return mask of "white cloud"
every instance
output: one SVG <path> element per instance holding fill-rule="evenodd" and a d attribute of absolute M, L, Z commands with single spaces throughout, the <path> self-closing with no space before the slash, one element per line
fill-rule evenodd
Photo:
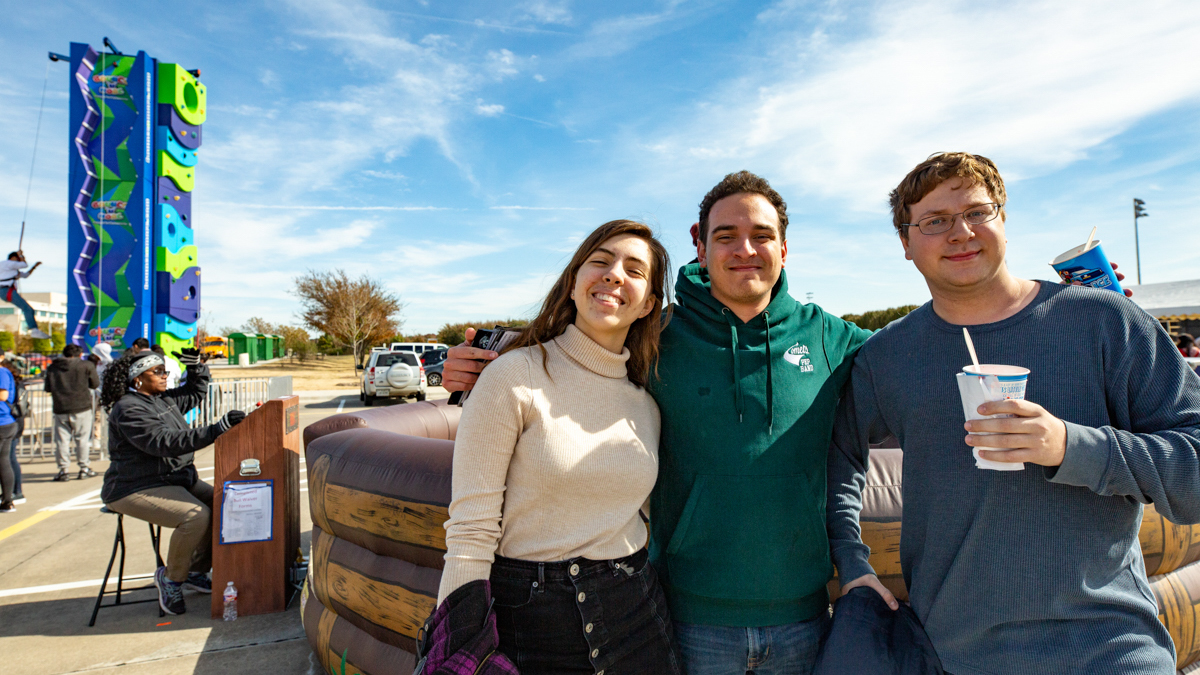
<path fill-rule="evenodd" d="M 516 75 L 519 72 L 518 67 L 518 57 L 511 51 L 506 49 L 488 51 L 486 57 L 487 67 L 497 79 Z"/>
<path fill-rule="evenodd" d="M 403 174 L 396 172 L 372 170 L 365 170 L 360 173 L 368 176 L 381 179 L 389 180 L 404 181 L 408 178 Z"/>
<path fill-rule="evenodd" d="M 1200 97 L 1200 69 L 1179 66 L 1200 61 L 1200 3 L 1168 0 L 1134 5 L 1118 0 L 1100 0 L 1082 5 L 1035 0 L 1008 4 L 1002 11 L 971 3 L 893 1 L 856 7 L 856 22 L 867 30 L 849 37 L 838 34 L 838 15 L 832 12 L 801 33 L 772 35 L 777 15 L 765 16 L 762 38 L 780 45 L 771 56 L 776 65 L 717 86 L 696 115 L 643 145 L 677 168 L 684 157 L 709 174 L 712 167 L 751 166 L 774 181 L 845 201 L 855 208 L 880 210 L 888 191 L 907 170 L 934 151 L 961 149 L 992 156 L 1011 180 L 1058 168 L 1084 157 L 1088 151 L 1148 115 Z"/>
<path fill-rule="evenodd" d="M 518 8 L 524 18 L 545 24 L 552 24 L 569 25 L 572 21 L 572 16 L 569 6 L 569 0 L 531 0 L 522 4 Z"/>
<path fill-rule="evenodd" d="M 491 117 L 504 113 L 505 107 L 500 104 L 484 104 L 482 99 L 477 99 L 476 110 L 479 115 Z"/>
<path fill-rule="evenodd" d="M 280 83 L 280 78 L 275 72 L 269 69 L 264 69 L 261 74 L 259 80 L 263 86 L 269 89 L 277 89 Z"/>

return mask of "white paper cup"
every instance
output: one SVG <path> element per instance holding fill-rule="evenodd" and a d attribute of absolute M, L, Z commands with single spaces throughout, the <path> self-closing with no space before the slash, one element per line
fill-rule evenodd
<path fill-rule="evenodd" d="M 1013 415 L 982 415 L 977 412 L 978 407 L 986 402 L 1011 399 L 1024 400 L 1029 370 L 1021 367 L 989 364 L 981 364 L 977 370 L 975 366 L 967 366 L 956 376 L 965 417 L 967 421 L 980 419 L 1013 417 Z M 1023 470 L 1024 463 L 1000 462 L 985 459 L 980 456 L 979 450 L 992 450 L 1003 451 L 1007 448 L 975 447 L 971 449 L 975 458 L 977 468 L 1005 471 Z M 972 435 L 993 435 L 986 432 L 972 432 Z"/>

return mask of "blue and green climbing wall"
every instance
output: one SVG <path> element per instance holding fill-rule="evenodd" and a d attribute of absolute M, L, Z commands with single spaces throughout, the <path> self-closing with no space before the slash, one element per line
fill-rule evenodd
<path fill-rule="evenodd" d="M 191 208 L 208 95 L 196 71 L 155 60 L 142 51 L 135 55 L 100 53 L 86 44 L 71 44 L 71 136 L 68 238 L 68 327 L 71 342 L 89 348 L 102 340 L 121 350 L 140 336 L 162 345 L 168 353 L 193 344 L 200 314 L 200 272 Z"/>

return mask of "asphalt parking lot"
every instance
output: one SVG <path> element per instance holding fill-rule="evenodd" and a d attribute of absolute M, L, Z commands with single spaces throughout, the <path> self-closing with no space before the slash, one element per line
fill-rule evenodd
<path fill-rule="evenodd" d="M 21 461 L 26 502 L 14 513 L 0 515 L 0 654 L 4 654 L 1 671 L 26 675 L 101 674 L 212 675 L 236 672 L 318 675 L 321 671 L 311 654 L 301 623 L 298 598 L 285 613 L 240 618 L 230 623 L 210 619 L 209 596 L 186 592 L 187 614 L 159 618 L 156 602 L 102 609 L 93 628 L 87 626 L 113 544 L 117 516 L 99 512 L 101 477 L 57 483 L 52 480 L 57 470 L 52 456 Z M 125 533 L 128 552 L 124 576 L 129 586 L 144 586 L 155 565 L 148 528 L 141 522 L 126 517 Z M 355 392 L 301 392 L 301 427 L 330 415 L 363 407 Z M 305 473 L 301 464 L 302 542 L 307 554 L 311 531 Z M 212 479 L 213 449 L 198 452 L 195 462 L 202 479 Z M 133 593 L 123 599 L 155 598 L 154 590 Z M 448 396 L 440 387 L 429 390 L 431 400 Z M 102 474 L 108 462 L 92 461 L 93 468 Z M 163 555 L 171 531 L 164 529 Z M 397 401 L 375 405 L 405 405 Z"/>

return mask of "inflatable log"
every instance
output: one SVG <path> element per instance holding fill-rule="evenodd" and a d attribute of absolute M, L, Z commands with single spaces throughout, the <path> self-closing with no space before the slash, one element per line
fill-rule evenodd
<path fill-rule="evenodd" d="M 1159 608 L 1159 618 L 1166 627 L 1175 645 L 1177 653 L 1177 667 L 1182 669 L 1200 658 L 1200 637 L 1197 633 L 1197 614 L 1200 610 L 1200 563 L 1193 563 L 1171 573 L 1155 576 L 1150 579 L 1150 584 Z"/>
<path fill-rule="evenodd" d="M 343 655 L 345 659 L 345 675 L 381 675 L 387 673 L 409 673 L 416 669 L 416 657 L 413 653 L 377 640 L 327 608 L 316 598 L 307 583 L 301 597 L 301 616 L 306 635 L 315 654 L 327 673 L 341 675 Z"/>
<path fill-rule="evenodd" d="M 448 405 L 447 400 L 410 403 L 362 410 L 330 416 L 305 427 L 303 437 L 305 446 L 320 437 L 340 431 L 369 428 L 410 436 L 441 440 L 454 440 L 461 411 L 461 407 Z"/>
<path fill-rule="evenodd" d="M 338 425 L 326 425 L 323 433 L 309 434 L 306 449 L 310 505 L 313 523 L 309 579 L 305 587 L 304 625 L 311 645 L 327 673 L 340 673 L 342 654 L 346 654 L 346 672 L 367 675 L 411 671 L 415 666 L 417 632 L 435 607 L 445 548 L 445 524 L 451 491 L 452 440 L 423 438 L 363 427 L 337 431 Z M 431 419 L 442 419 L 441 434 L 453 436 L 458 416 L 438 414 Z M 408 405 L 397 407 L 402 418 L 406 408 L 425 416 L 433 406 Z M 438 427 L 422 423 L 422 428 Z"/>
<path fill-rule="evenodd" d="M 402 559 L 421 566 L 442 569 L 445 547 L 445 523 L 450 499 L 453 442 L 405 436 L 372 429 L 356 429 L 327 435 L 313 441 L 307 448 L 308 486 L 313 524 L 326 533 L 351 542 L 376 554 Z"/>
<path fill-rule="evenodd" d="M 1200 525 L 1179 525 L 1172 523 L 1158 513 L 1153 504 L 1145 505 L 1139 538 L 1148 576 L 1163 575 L 1200 560 Z"/>
<path fill-rule="evenodd" d="M 376 554 L 347 541 L 324 533 L 318 526 L 313 528 L 311 567 L 322 571 L 309 579 L 309 590 L 323 606 L 376 640 L 415 653 L 418 632 L 435 607 L 440 579 L 440 570 L 416 565 L 406 561 Z"/>

